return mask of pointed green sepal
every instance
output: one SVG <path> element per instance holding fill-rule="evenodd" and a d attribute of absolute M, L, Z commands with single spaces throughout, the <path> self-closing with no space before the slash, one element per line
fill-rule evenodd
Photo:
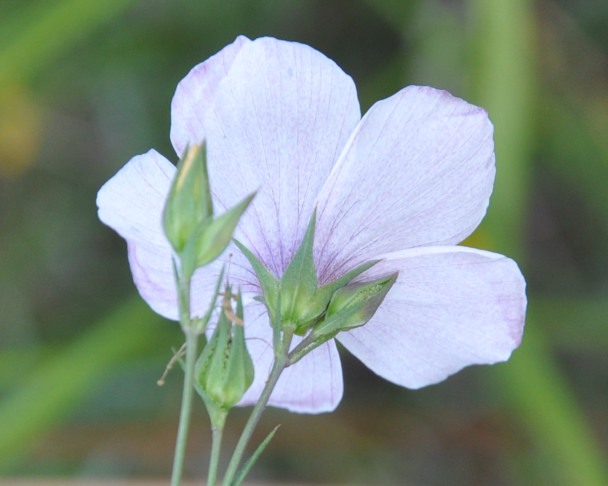
<path fill-rule="evenodd" d="M 207 222 L 203 222 L 197 229 L 194 236 L 188 244 L 193 246 L 192 250 L 195 257 L 195 267 L 197 268 L 205 265 L 216 259 L 226 248 L 230 242 L 237 225 L 243 214 L 249 206 L 256 194 L 254 193 L 248 196 L 238 204 L 217 218 Z"/>
<path fill-rule="evenodd" d="M 313 250 L 316 221 L 316 209 L 312 216 L 301 244 L 280 281 L 281 303 L 281 312 L 283 321 L 292 323 L 298 328 L 304 327 L 312 320 L 319 316 L 324 311 L 329 299 L 325 302 L 315 297 L 318 287 L 317 273 L 314 261 Z"/>
<path fill-rule="evenodd" d="M 315 326 L 312 331 L 315 339 L 326 340 L 333 337 L 339 332 L 349 330 L 363 325 L 371 319 L 381 304 L 398 277 L 398 272 L 370 282 L 353 283 L 338 289 L 333 295 L 328 306 L 324 319 Z"/>
<path fill-rule="evenodd" d="M 167 238 L 177 253 L 182 251 L 197 228 L 203 222 L 211 218 L 213 211 L 207 169 L 205 144 L 201 145 L 194 145 L 188 148 L 177 166 L 177 172 L 172 184 L 163 212 L 163 228 Z"/>
<path fill-rule="evenodd" d="M 276 314 L 275 307 L 278 298 L 279 284 L 277 280 L 260 260 L 247 248 L 235 238 L 234 243 L 248 260 L 257 276 L 261 286 L 263 295 L 260 299 L 266 306 L 272 321 Z"/>
<path fill-rule="evenodd" d="M 368 270 L 381 261 L 382 260 L 372 260 L 360 265 L 354 269 L 348 272 L 341 277 L 323 286 L 320 290 L 328 289 L 332 294 L 338 289 L 343 287 L 349 283 L 354 279 Z"/>

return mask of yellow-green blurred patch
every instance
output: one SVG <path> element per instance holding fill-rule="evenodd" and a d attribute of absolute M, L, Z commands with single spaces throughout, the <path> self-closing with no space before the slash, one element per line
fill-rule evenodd
<path fill-rule="evenodd" d="M 19 87 L 11 87 L 0 90 L 0 177 L 14 176 L 21 173 L 31 166 L 39 151 L 43 132 L 43 115 L 41 109 L 25 90 Z"/>
<path fill-rule="evenodd" d="M 464 246 L 482 249 L 491 250 L 492 248 L 491 238 L 489 236 L 486 231 L 483 230 L 483 227 L 481 227 L 476 230 L 468 237 L 459 245 Z"/>

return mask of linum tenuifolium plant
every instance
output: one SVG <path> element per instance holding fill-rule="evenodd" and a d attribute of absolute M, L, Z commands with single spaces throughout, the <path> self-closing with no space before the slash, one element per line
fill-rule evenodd
<path fill-rule="evenodd" d="M 180 322 L 186 340 L 183 366 L 185 377 L 172 483 L 180 484 L 192 398 L 196 390 L 209 411 L 212 427 L 212 449 L 207 484 L 217 484 L 222 432 L 228 411 L 234 406 L 254 406 L 222 480 L 225 486 L 240 483 L 273 434 L 244 457 L 248 442 L 264 408 L 269 405 L 307 414 L 332 411 L 342 398 L 343 380 L 335 339 L 378 375 L 396 384 L 413 389 L 437 383 L 466 366 L 506 361 L 522 337 L 526 302 L 524 280 L 514 260 L 494 253 L 458 246 L 479 224 L 488 206 L 495 173 L 492 125 L 485 111 L 443 91 L 412 85 L 377 103 L 361 118 L 354 81 L 326 56 L 305 45 L 268 38 L 238 38 L 215 55 L 193 68 L 178 85 L 171 107 L 171 140 L 180 160 L 176 167 L 154 150 L 131 159 L 98 193 L 99 218 L 127 240 L 130 267 L 140 295 L 158 314 Z"/>

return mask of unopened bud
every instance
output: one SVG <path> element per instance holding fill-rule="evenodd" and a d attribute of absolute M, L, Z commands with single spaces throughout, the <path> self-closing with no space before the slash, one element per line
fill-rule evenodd
<path fill-rule="evenodd" d="M 322 339 L 327 339 L 333 337 L 341 331 L 349 330 L 363 325 L 371 319 L 383 301 L 385 297 L 397 278 L 398 272 L 370 282 L 355 283 L 347 285 L 337 290 L 333 295 L 328 306 L 325 317 L 313 330 L 314 335 Z"/>
<path fill-rule="evenodd" d="M 253 382 L 254 374 L 253 362 L 245 344 L 243 324 L 243 310 L 241 294 L 238 295 L 235 315 L 230 304 L 231 298 L 231 288 L 227 286 L 217 326 L 202 353 L 196 365 L 197 381 L 197 388 L 203 397 L 211 414 L 215 411 L 224 412 L 230 409 L 240 401 Z"/>
<path fill-rule="evenodd" d="M 166 236 L 177 253 L 181 253 L 196 230 L 200 227 L 202 223 L 211 218 L 213 212 L 207 170 L 205 145 L 192 145 L 186 152 L 183 158 L 178 164 L 177 173 L 173 181 L 165 206 L 163 216 L 163 225 Z"/>
<path fill-rule="evenodd" d="M 166 202 L 163 215 L 163 228 L 169 241 L 179 256 L 182 274 L 190 275 L 197 269 L 215 260 L 226 248 L 230 242 L 238 222 L 253 199 L 254 193 L 248 196 L 238 204 L 214 220 L 207 168 L 205 146 L 195 145 L 188 149 L 184 157 L 178 165 L 178 169 Z"/>

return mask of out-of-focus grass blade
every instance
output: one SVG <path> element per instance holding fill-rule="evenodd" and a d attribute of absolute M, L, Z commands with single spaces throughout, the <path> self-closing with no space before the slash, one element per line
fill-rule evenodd
<path fill-rule="evenodd" d="M 601 486 L 608 484 L 608 478 L 602 452 L 594 440 L 576 399 L 555 363 L 552 354 L 545 341 L 545 337 L 539 331 L 536 321 L 532 313 L 528 318 L 528 328 L 521 349 L 517 350 L 509 363 L 496 368 L 491 378 L 501 377 L 500 382 L 495 385 L 501 387 L 503 396 L 511 402 L 514 410 L 527 429 L 541 455 L 535 463 L 544 469 L 536 471 L 536 476 L 545 478 L 543 484 Z"/>
<path fill-rule="evenodd" d="M 483 0 L 468 0 L 474 21 L 475 34 L 472 40 L 476 63 L 473 67 L 473 99 L 487 110 L 495 126 L 495 134 L 497 175 L 488 213 L 484 221 L 484 226 L 494 241 L 494 249 L 509 252 L 521 261 L 525 213 L 530 175 L 530 155 L 536 111 L 535 86 L 536 82 L 533 59 L 535 42 L 532 23 L 531 2 L 527 0 L 497 0 L 490 2 Z"/>
<path fill-rule="evenodd" d="M 531 123 L 535 115 L 535 74 L 533 68 L 534 47 L 532 2 L 528 0 L 469 0 L 469 5 L 476 20 L 477 33 L 474 39 L 477 56 L 476 101 L 488 109 L 496 129 L 497 179 L 485 227 L 492 242 L 492 247 L 523 261 L 523 233 L 529 180 L 532 127 Z M 535 320 L 529 318 L 522 348 L 517 350 L 509 363 L 497 368 L 493 376 L 502 378 L 496 385 L 509 401 L 537 447 L 548 461 L 542 463 L 552 465 L 552 471 L 544 471 L 543 476 L 551 475 L 547 484 L 568 484 L 604 485 L 608 483 L 599 449 L 572 393 L 554 362 Z"/>
<path fill-rule="evenodd" d="M 19 347 L 12 349 L 5 349 L 0 352 L 0 387 L 10 386 L 19 377 L 29 373 L 44 357 L 48 357 L 50 350 L 39 346 L 28 346 L 27 348 Z"/>
<path fill-rule="evenodd" d="M 0 402 L 0 472 L 8 469 L 26 454 L 35 438 L 51 428 L 65 417 L 104 380 L 107 376 L 127 359 L 148 352 L 158 346 L 166 345 L 166 333 L 161 331 L 163 327 L 153 325 L 160 320 L 139 298 L 133 298 L 91 327 L 83 336 L 40 363 L 35 369 L 21 379 L 15 390 Z"/>
<path fill-rule="evenodd" d="M 606 126 L 608 126 L 608 115 L 596 126 L 588 116 L 588 112 L 583 109 L 578 112 L 568 107 L 565 102 L 554 96 L 547 95 L 543 100 L 540 115 L 543 119 L 541 136 L 547 150 L 554 154 L 551 158 L 551 169 L 556 171 L 566 180 L 571 181 L 571 185 L 580 191 L 595 208 L 603 213 L 608 221 L 608 199 L 606 195 L 606 183 L 608 179 L 608 140 L 606 136 Z"/>
<path fill-rule="evenodd" d="M 136 0 L 92 0 L 84 2 L 79 0 L 42 0 L 28 6 L 5 19 L 0 21 L 0 38 L 5 39 L 0 45 L 0 88 L 6 83 L 22 82 L 44 69 L 59 55 L 74 45 L 101 24 L 121 13 Z"/>

